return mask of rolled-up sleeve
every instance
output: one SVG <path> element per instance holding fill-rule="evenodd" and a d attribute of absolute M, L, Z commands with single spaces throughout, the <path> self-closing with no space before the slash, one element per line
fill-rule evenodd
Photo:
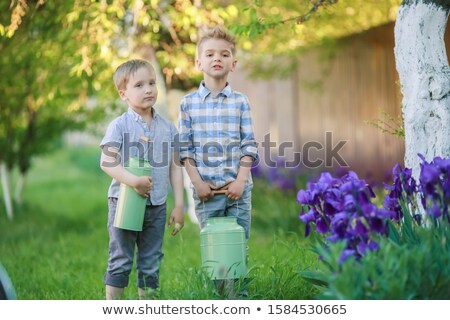
<path fill-rule="evenodd" d="M 254 136 L 253 123 L 252 119 L 250 106 L 249 102 L 247 98 L 245 98 L 241 106 L 240 132 L 241 138 L 241 142 L 240 146 L 241 152 L 241 158 L 245 156 L 249 156 L 256 160 L 258 159 L 258 153 L 257 144 Z"/>
<path fill-rule="evenodd" d="M 109 147 L 112 147 L 120 150 L 123 142 L 122 129 L 120 126 L 119 119 L 118 117 L 117 119 L 113 120 L 108 126 L 105 134 L 101 142 L 100 141 L 100 146 L 102 149 L 105 145 Z"/>

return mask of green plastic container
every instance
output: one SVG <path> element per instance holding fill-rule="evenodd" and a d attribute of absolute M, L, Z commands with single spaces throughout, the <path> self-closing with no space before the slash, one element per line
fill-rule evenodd
<path fill-rule="evenodd" d="M 147 198 L 141 196 L 132 188 L 122 183 L 121 182 L 118 201 L 115 215 L 114 224 L 115 227 L 128 230 L 138 231 L 142 231 L 144 217 L 147 200 Z M 126 170 L 137 176 L 151 176 L 152 170 L 148 161 L 136 158 L 130 158 L 128 162 L 125 166 Z"/>
<path fill-rule="evenodd" d="M 247 276 L 246 255 L 246 247 L 247 243 L 244 228 L 237 223 L 237 217 L 215 217 L 207 219 L 207 223 L 200 233 L 201 251 L 202 265 L 204 270 L 210 275 L 213 280 L 230 279 L 235 279 Z"/>

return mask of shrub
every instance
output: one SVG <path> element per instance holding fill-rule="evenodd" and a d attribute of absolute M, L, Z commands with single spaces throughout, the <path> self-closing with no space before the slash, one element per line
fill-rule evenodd
<path fill-rule="evenodd" d="M 315 251 L 319 254 L 323 263 L 321 270 L 300 272 L 303 277 L 324 288 L 318 298 L 333 299 L 450 299 L 450 222 L 448 209 L 450 205 L 450 159 L 435 158 L 429 163 L 422 158 L 421 169 L 418 185 L 413 178 L 410 169 L 396 165 L 393 170 L 394 176 L 393 184 L 385 187 L 388 192 L 384 199 L 380 225 L 386 226 L 379 231 L 370 229 L 369 238 L 358 235 L 357 242 L 371 240 L 378 245 L 370 250 L 359 250 L 349 255 L 345 255 L 349 250 L 353 250 L 349 236 L 342 237 L 335 241 L 333 236 L 336 232 L 333 226 L 333 217 L 337 214 L 333 209 L 342 208 L 340 212 L 345 211 L 348 219 L 346 234 L 353 235 L 358 223 L 361 219 L 361 215 L 350 214 L 345 205 L 348 194 L 343 194 L 342 186 L 348 178 L 335 179 L 325 175 L 324 180 L 332 183 L 327 188 L 308 184 L 308 190 L 300 190 L 297 199 L 302 204 L 307 203 L 314 211 L 311 219 L 307 218 L 302 207 L 301 220 L 310 223 L 315 223 L 320 232 L 325 231 L 332 234 L 325 239 L 329 242 L 315 247 Z M 352 185 L 353 195 L 367 194 L 362 182 L 354 176 Z M 328 217 L 331 228 L 327 229 L 319 224 Z M 367 199 L 362 196 L 357 206 L 367 205 Z M 335 195 L 339 196 L 338 206 L 330 201 Z M 378 212 L 370 203 L 372 216 Z M 360 208 L 359 213 L 366 212 Z M 333 210 L 326 208 L 331 205 Z M 359 201 L 349 201 L 353 204 Z"/>
<path fill-rule="evenodd" d="M 387 238 L 379 239 L 380 250 L 369 252 L 361 257 L 359 261 L 351 257 L 341 264 L 336 263 L 342 249 L 342 243 L 338 243 L 327 248 L 321 247 L 317 248 L 317 252 L 321 254 L 324 270 L 300 272 L 303 277 L 319 286 L 322 290 L 317 298 L 324 299 L 450 299 L 450 245 L 450 229 L 448 225 L 440 224 L 439 225 L 426 228 L 416 226 L 412 229 L 404 228 L 397 241 Z"/>

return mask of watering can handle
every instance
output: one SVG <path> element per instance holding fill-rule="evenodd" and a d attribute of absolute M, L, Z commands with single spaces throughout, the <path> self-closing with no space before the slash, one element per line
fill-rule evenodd
<path fill-rule="evenodd" d="M 212 190 L 214 196 L 220 194 L 226 194 L 227 190 L 228 189 L 219 189 L 217 190 Z M 237 209 L 239 212 L 239 208 L 238 201 L 237 199 L 236 204 Z M 204 211 L 205 209 L 205 203 L 202 199 L 203 209 Z"/>
<path fill-rule="evenodd" d="M 213 189 L 212 192 L 214 196 L 220 194 L 226 194 L 228 188 L 228 184 L 227 184 L 223 186 L 218 189 Z"/>
<path fill-rule="evenodd" d="M 226 194 L 227 190 L 226 189 L 224 190 L 214 190 L 212 191 L 214 195 L 221 194 Z"/>

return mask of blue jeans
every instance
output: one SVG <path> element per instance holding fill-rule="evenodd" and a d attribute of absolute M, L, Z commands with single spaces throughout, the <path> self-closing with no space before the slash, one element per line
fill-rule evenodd
<path fill-rule="evenodd" d="M 194 188 L 194 194 L 195 210 L 201 229 L 203 229 L 206 225 L 206 220 L 211 217 L 217 217 L 232 216 L 237 218 L 237 223 L 244 228 L 247 241 L 250 235 L 251 213 L 252 204 L 251 199 L 251 192 L 253 185 L 246 184 L 243 194 L 238 200 L 230 200 L 227 196 L 220 194 L 216 195 L 211 199 L 207 201 L 201 201 L 198 197 Z"/>
<path fill-rule="evenodd" d="M 141 288 L 157 288 L 159 285 L 159 271 L 161 262 L 163 258 L 162 248 L 166 218 L 166 204 L 155 206 L 151 205 L 147 205 L 144 219 L 143 230 L 139 232 L 121 229 L 113 226 L 117 202 L 118 198 L 108 198 L 108 204 L 109 210 L 108 214 L 109 246 L 109 257 L 107 270 L 104 276 L 104 284 L 122 288 L 127 286 L 129 281 L 129 277 L 133 264 L 135 249 L 136 250 L 137 287 Z"/>

